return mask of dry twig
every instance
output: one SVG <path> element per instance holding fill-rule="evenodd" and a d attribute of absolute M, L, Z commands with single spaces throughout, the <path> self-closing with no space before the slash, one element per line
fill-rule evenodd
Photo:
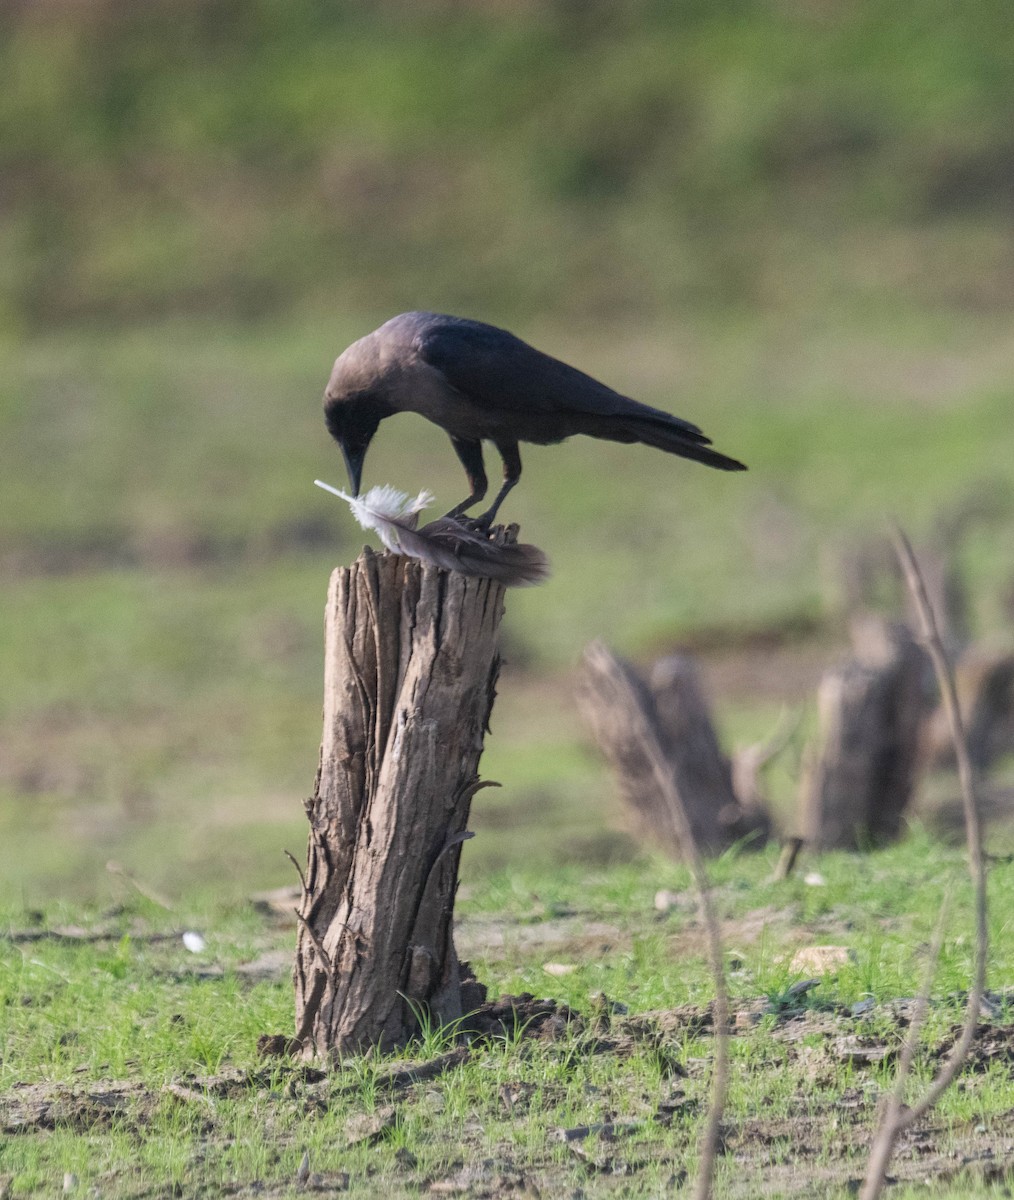
<path fill-rule="evenodd" d="M 915 1104 L 905 1108 L 902 1097 L 922 1019 L 914 1019 L 900 1064 L 894 1093 L 889 1101 L 875 1137 L 860 1200 L 877 1200 L 886 1179 L 887 1167 L 898 1135 L 922 1117 L 937 1101 L 962 1068 L 975 1035 L 985 984 L 988 945 L 986 868 L 973 771 L 953 676 L 917 559 L 904 531 L 895 529 L 895 548 L 919 616 L 923 640 L 934 666 L 955 749 L 965 820 L 970 872 L 974 891 L 976 936 L 974 977 L 961 1033 L 934 1080 Z M 942 925 L 938 929 L 930 970 L 939 955 Z"/>
<path fill-rule="evenodd" d="M 711 1100 L 701 1141 L 697 1175 L 691 1194 L 695 1200 L 709 1200 L 720 1139 L 721 1124 L 728 1087 L 728 1038 L 729 1004 L 725 975 L 720 928 L 710 894 L 710 885 L 685 806 L 653 727 L 644 712 L 641 700 L 630 686 L 625 674 L 621 674 L 622 686 L 629 690 L 628 710 L 636 715 L 636 731 L 659 793 L 664 799 L 685 861 L 690 871 L 697 894 L 702 923 L 705 929 L 709 963 L 715 986 L 713 1025 L 715 1044 Z"/>
<path fill-rule="evenodd" d="M 644 749 L 649 757 L 660 793 L 664 796 L 697 891 L 701 919 L 706 931 L 709 963 L 714 979 L 715 993 L 713 1028 L 715 1043 L 711 1100 L 701 1143 L 698 1169 L 692 1193 L 694 1200 L 708 1200 L 721 1134 L 721 1124 L 728 1087 L 728 1037 L 729 1003 L 724 970 L 723 952 L 720 929 L 710 893 L 710 884 L 682 800 L 667 770 L 663 754 L 654 733 L 645 721 Z"/>

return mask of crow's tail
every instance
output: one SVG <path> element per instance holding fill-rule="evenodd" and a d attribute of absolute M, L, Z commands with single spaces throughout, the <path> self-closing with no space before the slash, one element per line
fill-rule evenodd
<path fill-rule="evenodd" d="M 624 422 L 622 428 L 607 436 L 623 441 L 639 442 L 685 458 L 700 462 L 714 468 L 732 471 L 747 470 L 745 464 L 710 448 L 710 442 L 706 437 L 689 434 L 676 420 L 670 424 L 663 419 L 649 418 L 634 418 Z"/>

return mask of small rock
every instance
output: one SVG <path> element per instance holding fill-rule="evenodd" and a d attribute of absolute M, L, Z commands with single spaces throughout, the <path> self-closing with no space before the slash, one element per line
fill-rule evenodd
<path fill-rule="evenodd" d="M 789 970 L 794 973 L 823 975 L 832 973 L 856 960 L 855 953 L 848 947 L 832 945 L 818 945 L 802 948 L 795 953 L 789 965 Z"/>
<path fill-rule="evenodd" d="M 63 1192 L 68 1193 L 74 1191 L 77 1187 L 79 1181 L 77 1175 L 72 1172 L 65 1172 L 63 1179 Z"/>
<path fill-rule="evenodd" d="M 193 931 L 185 931 L 182 935 L 182 941 L 185 948 L 192 953 L 201 953 L 206 947 L 206 941 L 200 933 Z"/>
<path fill-rule="evenodd" d="M 565 976 L 576 972 L 578 968 L 576 964 L 569 964 L 554 962 L 543 963 L 542 969 L 547 973 L 553 976 Z"/>
<path fill-rule="evenodd" d="M 855 1034 L 837 1038 L 834 1044 L 834 1053 L 839 1060 L 852 1063 L 856 1065 L 872 1065 L 882 1062 L 889 1057 L 893 1057 L 894 1051 L 888 1046 L 881 1044 L 865 1045 Z"/>
<path fill-rule="evenodd" d="M 381 1141 L 388 1132 L 395 1127 L 396 1119 L 396 1108 L 392 1105 L 386 1105 L 371 1113 L 354 1114 L 346 1123 L 345 1132 L 349 1147 L 364 1142 L 375 1143 Z"/>

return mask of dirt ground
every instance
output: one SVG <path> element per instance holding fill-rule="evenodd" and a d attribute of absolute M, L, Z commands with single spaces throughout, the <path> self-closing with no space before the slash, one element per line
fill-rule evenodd
<path fill-rule="evenodd" d="M 462 1028 L 456 1044 L 434 1058 L 386 1062 L 377 1078 L 375 1104 L 355 1112 L 360 1085 L 345 1074 L 277 1057 L 285 1037 L 263 1038 L 261 1066 L 181 1076 L 157 1088 L 131 1079 L 20 1083 L 0 1097 L 0 1135 L 33 1137 L 60 1129 L 91 1136 L 142 1129 L 169 1105 L 178 1106 L 205 1148 L 227 1146 L 230 1136 L 222 1105 L 240 1101 L 267 1113 L 279 1149 L 297 1137 L 301 1122 L 343 1111 L 344 1150 L 378 1148 L 394 1136 L 401 1112 L 428 1106 L 449 1074 L 481 1059 L 489 1045 L 523 1028 L 518 1078 L 494 1085 L 504 1133 L 490 1145 L 488 1111 L 455 1126 L 434 1122 L 432 1128 L 445 1168 L 434 1174 L 401 1147 L 373 1181 L 384 1190 L 364 1193 L 355 1173 L 315 1171 L 312 1162 L 297 1180 L 246 1180 L 235 1194 L 282 1195 L 293 1190 L 395 1195 L 450 1195 L 485 1200 L 501 1197 L 577 1197 L 654 1195 L 659 1177 L 673 1190 L 685 1180 L 686 1152 L 693 1147 L 708 1090 L 714 1017 L 710 1007 L 689 1005 L 631 1016 L 606 1000 L 584 1013 L 526 994 L 487 1002 Z M 734 1057 L 734 1076 L 760 1098 L 750 1117 L 726 1116 L 723 1127 L 718 1195 L 725 1197 L 847 1195 L 862 1178 L 884 1082 L 880 1068 L 893 1062 L 911 1017 L 915 1000 L 847 1006 L 819 1000 L 818 980 L 802 980 L 777 1000 L 764 997 L 733 1003 L 729 1031 L 735 1047 L 760 1030 L 763 1036 Z M 1014 1110 L 982 1124 L 932 1113 L 900 1139 L 891 1166 L 890 1180 L 939 1188 L 951 1196 L 1014 1179 Z M 629 1105 L 618 1101 L 604 1119 L 588 1125 L 539 1127 L 520 1154 L 511 1126 L 537 1118 L 547 1104 L 547 1090 L 524 1080 L 520 1064 L 533 1052 L 596 1057 L 613 1079 L 629 1079 Z M 1008 1023 L 1011 995 L 988 994 L 967 1068 L 956 1088 L 972 1087 L 988 1070 L 1014 1070 L 1014 1024 Z M 620 940 L 621 931 L 604 922 L 577 937 L 573 917 L 512 928 L 510 937 L 524 930 L 532 948 L 549 956 L 572 957 L 594 939 Z M 252 982 L 288 979 L 292 954 L 275 944 L 237 972 Z M 506 931 L 479 917 L 462 923 L 462 944 L 495 956 Z M 660 1065 L 661 1086 L 649 1096 L 633 1060 L 648 1049 Z M 107 1181 L 117 1196 L 144 1197 L 168 1194 L 128 1178 Z M 798 1097 L 764 1112 L 781 1072 L 794 1079 Z M 747 939 L 780 915 L 765 908 L 746 920 L 738 933 Z M 958 1028 L 945 1023 L 927 1065 L 947 1054 Z M 686 1046 L 697 1039 L 704 1044 L 699 1056 L 687 1056 Z"/>
<path fill-rule="evenodd" d="M 865 1016 L 800 1008 L 779 1013 L 772 1035 L 789 1049 L 789 1058 L 814 1080 L 831 1078 L 845 1061 L 859 1067 L 859 1083 L 821 1104 L 801 1096 L 798 1116 L 764 1115 L 724 1123 L 722 1149 L 725 1168 L 721 1195 L 806 1197 L 856 1187 L 863 1171 L 878 1089 L 867 1086 L 861 1072 L 891 1054 L 881 1020 L 876 1038 L 862 1032 Z M 295 1107 L 312 1118 L 348 1095 L 339 1075 L 299 1064 L 281 1069 L 266 1063 L 264 1069 L 187 1076 L 155 1089 L 119 1079 L 70 1085 L 45 1082 L 14 1087 L 0 1102 L 0 1132 L 9 1137 L 62 1129 L 85 1133 L 142 1126 L 166 1099 L 199 1114 L 203 1141 L 213 1141 L 218 1135 L 216 1113 L 220 1101 L 245 1098 Z M 463 1065 L 493 1034 L 518 1020 L 526 1023 L 526 1037 L 551 1043 L 578 1029 L 582 1053 L 613 1058 L 617 1067 L 646 1041 L 663 1052 L 689 1034 L 708 1033 L 712 1013 L 692 1006 L 603 1022 L 582 1016 L 552 1002 L 521 996 L 502 998 L 478 1013 L 461 1045 L 427 1062 L 392 1063 L 379 1080 L 380 1100 L 374 1110 L 350 1117 L 345 1124 L 346 1145 L 380 1144 L 396 1125 L 399 1106 L 413 1103 L 444 1074 Z M 681 1182 L 679 1156 L 666 1149 L 664 1140 L 643 1138 L 649 1125 L 667 1128 L 699 1114 L 699 1105 L 685 1096 L 684 1085 L 704 1064 L 681 1069 L 673 1059 L 672 1079 L 650 1115 L 548 1131 L 548 1143 L 565 1146 L 588 1180 L 629 1184 L 650 1166 L 656 1170 L 672 1157 L 672 1183 Z M 1003 1183 L 1014 1174 L 1014 1112 L 989 1125 L 955 1125 L 931 1115 L 900 1140 L 891 1168 L 891 1180 L 919 1184 Z M 509 1142 L 491 1157 L 481 1136 L 466 1125 L 448 1148 L 448 1160 L 461 1162 L 459 1169 L 436 1176 L 418 1172 L 410 1154 L 404 1155 L 398 1185 L 411 1192 L 479 1197 L 566 1195 L 572 1171 L 551 1161 L 519 1167 Z M 986 1021 L 980 1024 L 972 1054 L 972 1071 L 1014 1061 L 1014 1029 Z M 499 1086 L 499 1100 L 512 1118 L 524 1120 L 533 1087 L 520 1082 Z M 348 1177 L 309 1174 L 302 1182 L 309 1191 L 342 1191 L 349 1187 Z M 736 1037 L 761 1017 L 763 1004 L 734 1013 L 731 1033 Z M 250 1180 L 250 1191 L 268 1195 L 290 1187 Z M 905 1004 L 893 1006 L 899 1028 L 906 1020 Z"/>

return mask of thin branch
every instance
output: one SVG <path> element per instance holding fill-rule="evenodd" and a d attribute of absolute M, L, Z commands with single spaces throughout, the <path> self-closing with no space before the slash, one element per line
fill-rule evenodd
<path fill-rule="evenodd" d="M 745 757 L 750 763 L 751 767 L 758 772 L 765 767 L 786 748 L 797 731 L 802 721 L 804 709 L 801 705 L 794 710 L 784 705 L 775 726 L 765 739 L 735 752 Z"/>
<path fill-rule="evenodd" d="M 710 885 L 683 800 L 675 784 L 655 731 L 645 713 L 642 702 L 631 685 L 625 671 L 617 673 L 628 693 L 628 708 L 635 713 L 641 747 L 649 763 L 655 783 L 666 804 L 685 861 L 690 871 L 697 894 L 701 920 L 705 929 L 709 963 L 715 986 L 713 1025 L 715 1044 L 711 1100 L 701 1140 L 697 1173 L 692 1192 L 693 1200 L 706 1200 L 710 1197 L 721 1132 L 721 1124 L 728 1088 L 728 1038 L 729 1004 L 725 975 L 720 927 L 710 894 Z"/>
<path fill-rule="evenodd" d="M 701 919 L 706 932 L 709 963 L 715 986 L 713 1025 L 715 1048 L 712 1082 L 712 1095 L 701 1143 L 697 1175 L 692 1194 L 695 1200 L 708 1200 L 720 1141 L 722 1119 L 728 1088 L 728 1038 L 729 1004 L 724 968 L 724 960 L 720 929 L 710 893 L 710 885 L 682 799 L 674 784 L 654 732 L 646 726 L 644 748 L 649 757 L 656 782 L 667 804 L 697 890 Z"/>
<path fill-rule="evenodd" d="M 973 1041 L 984 992 L 988 951 L 987 896 L 987 875 L 977 797 L 975 773 L 971 763 L 953 675 L 937 627 L 917 560 L 906 536 L 898 529 L 896 542 L 908 585 L 917 604 L 924 639 L 936 672 L 954 743 L 965 819 L 970 874 L 974 888 L 976 952 L 974 978 L 961 1034 L 948 1059 L 922 1099 L 902 1117 L 902 1127 L 908 1127 L 932 1107 L 960 1070 Z"/>
<path fill-rule="evenodd" d="M 308 889 L 304 873 L 299 863 L 293 855 L 285 848 L 283 852 L 287 858 L 291 861 L 299 876 L 304 896 Z"/>
<path fill-rule="evenodd" d="M 312 1028 L 325 993 L 329 976 L 327 972 L 319 967 L 314 973 L 314 979 L 307 999 L 305 1003 L 301 1021 L 292 1042 L 297 1049 L 302 1049 L 312 1033 Z"/>
<path fill-rule="evenodd" d="M 950 896 L 945 896 L 937 922 L 929 952 L 924 979 L 917 997 L 899 1060 L 894 1087 L 882 1109 L 881 1118 L 871 1149 L 867 1172 L 859 1200 L 876 1200 L 886 1180 L 888 1164 L 893 1153 L 897 1138 L 902 1129 L 900 1118 L 905 1111 L 904 1094 L 928 1010 L 931 987 L 942 948 Z"/>
<path fill-rule="evenodd" d="M 293 910 L 299 923 L 303 926 L 309 938 L 317 956 L 320 964 L 329 978 L 334 976 L 334 968 L 316 933 L 310 924 L 298 910 Z"/>
<path fill-rule="evenodd" d="M 801 723 L 804 709 L 800 706 L 795 711 L 783 706 L 776 726 L 764 740 L 735 750 L 731 758 L 733 793 L 745 809 L 758 809 L 764 805 L 760 787 L 760 778 L 763 771 L 788 745 Z"/>
<path fill-rule="evenodd" d="M 896 551 L 919 617 L 923 641 L 930 656 L 937 678 L 954 745 L 965 819 L 969 869 L 974 892 L 976 938 L 974 976 L 961 1032 L 947 1059 L 920 1099 L 912 1107 L 904 1108 L 899 1099 L 889 1105 L 875 1140 L 870 1163 L 860 1200 L 876 1200 L 882 1189 L 891 1152 L 898 1135 L 917 1121 L 932 1107 L 955 1078 L 964 1064 L 975 1036 L 985 984 L 988 949 L 987 898 L 987 877 L 976 791 L 976 779 L 971 763 L 953 675 L 942 641 L 921 570 L 909 540 L 899 527 L 894 532 Z"/>

